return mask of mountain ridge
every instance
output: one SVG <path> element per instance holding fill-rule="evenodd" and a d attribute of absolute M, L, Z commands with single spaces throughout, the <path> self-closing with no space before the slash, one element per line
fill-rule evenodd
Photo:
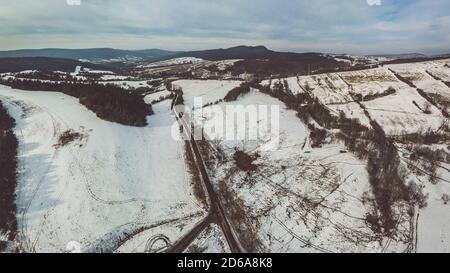
<path fill-rule="evenodd" d="M 77 60 L 85 60 L 95 62 L 131 61 L 148 60 L 157 60 L 168 55 L 174 54 L 175 52 L 158 49 L 132 50 L 126 50 L 110 48 L 97 48 L 75 49 L 53 48 L 46 48 L 42 49 L 25 49 L 6 51 L 0 51 L 0 58 L 23 57 L 36 57 L 57 58 Z"/>
<path fill-rule="evenodd" d="M 39 57 L 51 58 L 68 59 L 102 64 L 107 63 L 124 63 L 147 62 L 155 62 L 174 58 L 187 57 L 194 57 L 212 61 L 232 59 L 241 59 L 248 60 L 281 58 L 286 59 L 292 59 L 300 60 L 307 56 L 315 55 L 319 57 L 323 53 L 304 52 L 306 53 L 286 52 L 280 52 L 269 49 L 265 46 L 261 45 L 253 46 L 240 45 L 234 47 L 202 50 L 186 51 L 171 51 L 153 48 L 154 49 L 128 50 L 109 48 L 92 48 L 78 49 L 56 48 L 30 49 L 24 49 L 4 51 L 0 51 L 0 58 Z M 367 55 L 375 57 L 388 57 L 394 59 L 407 59 L 428 58 L 433 56 L 418 53 L 407 53 L 403 54 L 393 54 Z M 443 57 L 449 55 L 439 55 Z"/>

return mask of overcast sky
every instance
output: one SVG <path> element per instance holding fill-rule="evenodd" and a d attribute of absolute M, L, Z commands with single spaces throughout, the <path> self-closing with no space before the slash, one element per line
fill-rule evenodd
<path fill-rule="evenodd" d="M 450 53 L 450 0 L 444 0 L 182 0 L 0 0 L 0 50 L 55 47 L 74 48 L 108 47 L 128 49 L 160 48 L 174 50 L 188 50 L 227 47 L 239 45 L 265 45 L 271 49 L 302 52 L 307 51 L 362 54 L 418 52 L 429 53 Z"/>

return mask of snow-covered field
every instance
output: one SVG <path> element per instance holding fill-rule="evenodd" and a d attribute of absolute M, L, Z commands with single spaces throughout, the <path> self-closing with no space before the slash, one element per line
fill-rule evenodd
<path fill-rule="evenodd" d="M 442 169 L 441 176 L 445 178 L 447 182 L 441 181 L 438 185 L 426 184 L 425 192 L 429 194 L 428 201 L 428 206 L 420 211 L 418 222 L 418 247 L 417 245 L 418 252 L 425 253 L 450 253 L 450 218 L 449 214 L 450 208 L 450 204 L 445 204 L 442 198 L 444 194 L 450 195 L 450 174 L 448 170 L 450 164 L 445 164 L 446 170 Z"/>
<path fill-rule="evenodd" d="M 155 93 L 150 94 L 145 96 L 144 99 L 147 104 L 151 104 L 155 101 L 159 101 L 163 99 L 167 98 L 173 93 L 169 91 L 168 92 L 165 88 L 161 91 L 159 91 Z"/>
<path fill-rule="evenodd" d="M 252 251 L 275 252 L 367 252 L 402 251 L 407 247 L 401 240 L 405 239 L 405 230 L 401 226 L 393 242 L 374 233 L 366 223 L 365 218 L 372 208 L 370 203 L 364 202 L 364 196 L 371 196 L 371 191 L 365 162 L 359 160 L 350 154 L 340 152 L 346 148 L 340 144 L 327 145 L 319 149 L 312 149 L 309 142 L 309 131 L 296 115 L 294 111 L 288 110 L 280 101 L 255 91 L 247 95 L 240 97 L 238 101 L 205 107 L 203 117 L 207 127 L 224 126 L 210 114 L 215 108 L 233 105 L 254 106 L 280 106 L 279 126 L 280 130 L 280 145 L 266 145 L 275 137 L 270 130 L 262 130 L 258 140 L 213 141 L 216 150 L 221 151 L 226 159 L 212 166 L 211 174 L 217 190 L 229 188 L 231 193 L 220 192 L 227 197 L 234 196 L 236 204 L 240 204 L 245 216 L 233 224 L 246 226 L 245 235 L 241 234 L 246 246 L 254 244 Z M 240 150 L 257 157 L 254 163 L 258 166 L 256 171 L 250 175 L 236 167 L 233 157 L 236 150 Z M 258 116 L 258 124 L 267 124 L 269 116 Z"/>
<path fill-rule="evenodd" d="M 372 118 L 378 122 L 383 128 L 387 134 L 392 135 L 411 134 L 409 133 L 425 132 L 429 129 L 434 130 L 438 130 L 442 125 L 445 120 L 440 111 L 434 106 L 430 104 L 414 89 L 406 86 L 398 91 L 394 94 L 363 103 L 369 112 Z M 430 112 L 429 114 L 422 112 L 428 108 Z"/>
<path fill-rule="evenodd" d="M 183 91 L 183 96 L 185 101 L 185 105 L 189 108 L 194 107 L 194 102 L 195 98 L 202 98 L 202 106 L 212 103 L 216 102 L 223 99 L 228 93 L 232 89 L 239 86 L 243 82 L 237 81 L 231 81 L 209 80 L 180 80 L 173 82 L 173 85 L 181 87 Z"/>
<path fill-rule="evenodd" d="M 440 104 L 450 99 L 450 88 L 442 82 L 450 79 L 449 59 L 440 61 L 391 65 L 374 69 L 338 73 L 322 75 L 296 77 L 262 82 L 263 85 L 271 84 L 272 89 L 277 84 L 288 85 L 290 91 L 294 94 L 305 92 L 310 92 L 333 112 L 343 111 L 347 117 L 358 119 L 362 124 L 369 125 L 369 117 L 379 123 L 388 135 L 398 135 L 408 133 L 423 133 L 428 130 L 439 131 L 450 121 L 442 115 L 442 111 L 431 104 L 414 88 L 399 80 L 391 70 L 410 81 L 418 88 L 430 95 L 436 94 L 440 96 L 429 96 L 444 109 L 446 104 Z M 445 203 L 445 196 L 450 194 L 450 177 L 448 157 L 446 161 L 438 162 L 436 175 L 433 177 L 419 168 L 417 162 L 411 162 L 405 145 L 398 144 L 404 165 L 409 167 L 411 173 L 408 181 L 413 181 L 419 185 L 424 187 L 423 191 L 427 198 L 427 206 L 418 211 L 415 235 L 417 241 L 416 252 L 450 252 L 450 226 L 449 205 Z M 345 94 L 361 95 L 361 97 L 370 96 L 369 100 L 360 102 L 367 110 L 369 116 L 365 115 L 363 109 L 355 102 L 345 102 L 349 97 Z M 442 149 L 449 153 L 450 145 L 448 141 L 441 145 L 429 145 L 425 147 L 432 149 Z M 389 94 L 384 92 L 392 87 L 396 92 Z M 382 251 L 399 251 L 394 249 L 385 249 Z M 431 183 L 432 178 L 438 183 Z M 348 84 L 346 88 L 342 81 Z M 344 174 L 341 170 L 336 173 Z"/>
<path fill-rule="evenodd" d="M 412 64 L 402 64 L 389 66 L 391 69 L 403 77 L 411 81 L 416 87 L 421 89 L 435 99 L 438 104 L 443 108 L 450 112 L 450 87 L 445 84 L 444 81 L 450 81 L 450 68 L 445 67 L 445 62 L 442 61 L 438 62 L 428 62 L 411 65 Z M 439 80 L 436 80 L 436 76 Z"/>
<path fill-rule="evenodd" d="M 153 237 L 153 229 L 163 225 L 174 225 L 174 228 L 154 231 L 168 236 L 173 243 L 193 224 L 200 220 L 203 210 L 193 196 L 190 185 L 190 178 L 185 168 L 183 143 L 174 141 L 171 136 L 171 129 L 175 119 L 170 113 L 170 100 L 154 105 L 155 115 L 148 118 L 149 126 L 144 128 L 127 127 L 101 120 L 71 97 L 56 92 L 30 92 L 15 90 L 0 86 L 0 98 L 17 121 L 16 133 L 20 142 L 19 155 L 19 181 L 17 191 L 18 220 L 20 237 L 24 250 L 40 252 L 65 252 L 68 243 L 74 241 L 81 243 L 82 251 L 113 251 L 124 237 L 145 232 L 146 236 L 142 236 L 137 245 Z M 57 145 L 60 136 L 69 129 L 81 134 L 81 138 L 64 146 Z"/>
<path fill-rule="evenodd" d="M 131 89 L 146 88 L 150 88 L 150 86 L 148 83 L 148 81 L 136 81 L 118 80 L 114 80 L 110 81 L 102 81 L 97 83 L 104 84 L 109 84 L 113 85 L 126 89 Z"/>
<path fill-rule="evenodd" d="M 399 89 L 404 88 L 404 83 L 400 82 L 388 69 L 384 68 L 377 68 L 373 69 L 358 71 L 338 73 L 341 75 L 342 79 L 346 81 L 346 83 L 352 86 L 354 92 L 363 96 L 380 94 L 384 92 L 390 88 Z"/>
<path fill-rule="evenodd" d="M 160 67 L 177 65 L 190 64 L 197 64 L 205 62 L 205 60 L 199 58 L 189 57 L 182 57 L 180 58 L 176 58 L 158 62 L 155 62 L 147 65 L 139 66 L 137 67 L 144 68 L 149 68 Z"/>
<path fill-rule="evenodd" d="M 318 97 L 321 102 L 325 104 L 335 104 L 351 102 L 352 99 L 349 93 L 349 88 L 347 84 L 342 80 L 338 74 L 323 74 L 319 75 L 299 77 L 299 83 L 303 88 L 305 90 L 312 92 L 314 96 Z"/>
<path fill-rule="evenodd" d="M 101 78 L 101 80 L 108 81 L 121 81 L 125 80 L 129 78 L 128 76 L 114 75 L 103 75 Z"/>
<path fill-rule="evenodd" d="M 435 92 L 450 99 L 450 88 L 441 82 L 434 79 L 425 73 L 426 67 L 435 67 L 435 64 L 421 63 L 417 64 L 405 64 L 366 70 L 295 77 L 262 82 L 263 85 L 271 84 L 272 89 L 277 84 L 287 85 L 290 92 L 294 94 L 309 92 L 331 110 L 333 114 L 338 114 L 342 110 L 348 118 L 358 118 L 363 125 L 368 125 L 369 121 L 360 107 L 354 101 L 357 94 L 363 98 L 369 96 L 376 96 L 372 99 L 363 102 L 372 118 L 382 125 L 387 134 L 394 135 L 405 133 L 415 133 L 430 130 L 438 130 L 445 120 L 440 110 L 432 105 L 413 88 L 396 78 L 389 68 L 402 72 L 406 76 L 413 74 L 419 88 L 423 88 L 427 92 Z M 389 88 L 395 90 L 395 94 L 385 94 Z M 438 62 L 437 66 L 444 66 Z M 413 72 L 418 70 L 422 72 Z"/>

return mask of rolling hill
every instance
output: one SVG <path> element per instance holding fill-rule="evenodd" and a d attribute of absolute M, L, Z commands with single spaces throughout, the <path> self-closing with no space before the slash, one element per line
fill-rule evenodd
<path fill-rule="evenodd" d="M 123 50 L 108 48 L 77 49 L 67 49 L 50 48 L 46 49 L 28 49 L 9 51 L 0 51 L 0 57 L 36 57 L 59 58 L 78 60 L 82 60 L 99 63 L 133 61 L 140 61 L 147 60 L 145 61 L 157 60 L 166 56 L 174 54 L 174 52 L 156 49 L 138 50 L 133 51 L 131 50 Z"/>

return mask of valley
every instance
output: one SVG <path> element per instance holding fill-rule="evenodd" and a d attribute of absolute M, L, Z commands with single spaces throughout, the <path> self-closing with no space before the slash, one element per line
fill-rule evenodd
<path fill-rule="evenodd" d="M 68 243 L 79 242 L 82 252 L 133 253 L 177 252 L 324 253 L 385 253 L 450 252 L 450 221 L 448 199 L 450 187 L 449 59 L 439 58 L 423 61 L 393 63 L 391 58 L 343 55 L 278 53 L 261 47 L 239 47 L 226 50 L 168 53 L 158 59 L 129 58 L 119 65 L 92 57 L 96 64 L 65 59 L 64 65 L 30 62 L 18 70 L 0 71 L 0 100 L 11 117 L 15 119 L 14 133 L 17 139 L 16 230 L 0 230 L 3 251 L 38 252 L 69 252 Z M 108 97 L 111 89 L 118 95 Z M 243 112 L 228 112 L 240 108 Z M 16 234 L 8 239 L 9 231 Z"/>

